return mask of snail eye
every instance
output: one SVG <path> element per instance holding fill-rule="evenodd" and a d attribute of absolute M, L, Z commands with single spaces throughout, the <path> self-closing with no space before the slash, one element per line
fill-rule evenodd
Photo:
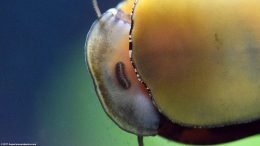
<path fill-rule="evenodd" d="M 97 93 L 104 109 L 109 116 L 118 126 L 127 131 L 136 134 L 140 136 L 145 135 L 155 135 L 159 126 L 159 115 L 145 87 L 138 80 L 133 67 L 130 61 L 129 52 L 129 34 L 131 23 L 130 15 L 122 10 L 116 9 L 110 9 L 101 16 L 92 26 L 87 38 L 86 45 L 86 60 L 95 84 Z"/>

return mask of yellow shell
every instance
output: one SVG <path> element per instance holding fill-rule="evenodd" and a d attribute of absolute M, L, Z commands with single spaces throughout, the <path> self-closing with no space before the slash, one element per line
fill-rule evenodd
<path fill-rule="evenodd" d="M 188 0 L 139 0 L 134 15 L 134 23 L 132 36 L 133 40 L 133 60 L 139 73 L 144 81 L 151 90 L 155 102 L 161 112 L 174 122 L 187 126 L 210 127 L 217 127 L 226 125 L 253 121 L 260 118 L 260 9 L 260 0 L 198 0 L 194 1 Z"/>

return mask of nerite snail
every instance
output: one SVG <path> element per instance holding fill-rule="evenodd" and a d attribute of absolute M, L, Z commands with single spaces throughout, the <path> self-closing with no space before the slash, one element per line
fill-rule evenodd
<path fill-rule="evenodd" d="M 196 144 L 213 144 L 225 142 L 256 134 L 260 132 L 260 76 L 260 1 L 254 0 L 234 0 L 230 1 L 222 0 L 200 0 L 196 1 L 184 0 L 128 0 L 121 3 L 115 8 L 109 10 L 101 15 L 95 0 L 94 1 L 95 8 L 99 18 L 92 26 L 88 34 L 86 45 L 86 60 L 94 81 L 99 98 L 105 111 L 116 124 L 124 130 L 138 135 L 139 145 L 142 145 L 142 136 L 159 135 L 169 139 L 185 143 Z"/>

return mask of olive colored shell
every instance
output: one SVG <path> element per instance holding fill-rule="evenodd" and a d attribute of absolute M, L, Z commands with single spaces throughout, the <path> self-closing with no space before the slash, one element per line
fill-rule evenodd
<path fill-rule="evenodd" d="M 248 122 L 260 119 L 260 10 L 260 0 L 198 0 L 194 1 L 188 0 L 139 0 L 134 14 L 133 39 L 133 60 L 137 70 L 143 80 L 151 90 L 155 102 L 161 112 L 169 118 L 173 122 L 187 126 L 210 127 L 218 127 L 226 125 Z"/>

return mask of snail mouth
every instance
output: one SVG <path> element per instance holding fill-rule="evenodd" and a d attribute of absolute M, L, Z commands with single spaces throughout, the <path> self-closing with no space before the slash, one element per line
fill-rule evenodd
<path fill-rule="evenodd" d="M 149 95 L 144 86 L 138 81 L 135 73 L 129 58 L 128 47 L 128 39 L 130 28 L 130 14 L 125 12 L 125 9 L 119 7 L 118 9 L 112 8 L 105 12 L 92 26 L 88 34 L 85 48 L 86 61 L 94 83 L 97 95 L 106 114 L 122 129 L 128 132 L 141 136 L 156 135 L 159 127 L 159 115 L 157 110 L 152 103 Z"/>

